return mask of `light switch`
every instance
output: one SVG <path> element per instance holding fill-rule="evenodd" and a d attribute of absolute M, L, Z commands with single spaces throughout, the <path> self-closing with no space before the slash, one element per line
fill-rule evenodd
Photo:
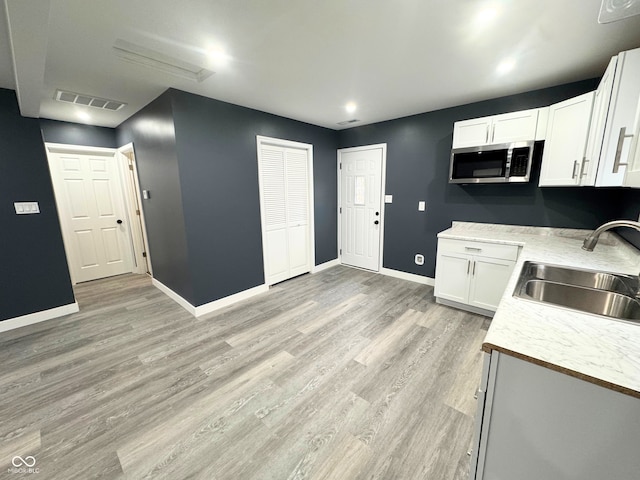
<path fill-rule="evenodd" d="M 143 196 L 143 200 L 144 198 L 145 200 L 150 198 L 150 192 L 148 190 L 143 190 L 142 192 Z"/>
<path fill-rule="evenodd" d="M 40 214 L 39 206 L 38 202 L 14 202 L 14 206 L 16 213 L 20 215 L 27 214 Z"/>
<path fill-rule="evenodd" d="M 385 203 L 390 204 L 393 202 L 393 196 L 391 195 L 385 195 Z"/>
<path fill-rule="evenodd" d="M 424 201 L 419 201 L 418 208 L 419 211 L 425 211 L 426 209 L 426 202 Z"/>

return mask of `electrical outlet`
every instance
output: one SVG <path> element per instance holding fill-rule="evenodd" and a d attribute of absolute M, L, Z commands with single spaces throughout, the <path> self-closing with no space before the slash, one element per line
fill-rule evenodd
<path fill-rule="evenodd" d="M 417 265 L 423 265 L 424 263 L 424 255 L 420 254 L 416 254 L 414 260 Z"/>

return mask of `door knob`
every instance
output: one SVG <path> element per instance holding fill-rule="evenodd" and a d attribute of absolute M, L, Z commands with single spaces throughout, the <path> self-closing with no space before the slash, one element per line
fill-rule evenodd
<path fill-rule="evenodd" d="M 378 219 L 377 221 L 376 219 L 374 222 L 375 225 L 378 225 L 379 223 Z"/>
<path fill-rule="evenodd" d="M 117 224 L 121 224 L 124 222 L 120 219 L 118 219 L 117 222 Z"/>

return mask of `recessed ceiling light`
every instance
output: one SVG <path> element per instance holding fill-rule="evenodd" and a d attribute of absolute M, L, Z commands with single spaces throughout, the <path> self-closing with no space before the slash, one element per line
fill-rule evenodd
<path fill-rule="evenodd" d="M 356 111 L 357 107 L 357 106 L 354 102 L 350 102 L 345 105 L 345 110 L 349 113 L 353 113 Z"/>
<path fill-rule="evenodd" d="M 218 67 L 226 65 L 229 61 L 230 57 L 223 48 L 219 47 L 211 47 L 206 51 L 207 59 L 214 67 Z"/>
<path fill-rule="evenodd" d="M 83 121 L 89 121 L 91 118 L 90 114 L 84 111 L 77 111 L 76 114 L 77 118 L 78 118 Z"/>
<path fill-rule="evenodd" d="M 498 13 L 497 9 L 492 7 L 488 7 L 481 10 L 476 16 L 475 22 L 479 25 L 484 25 L 490 22 L 495 19 Z"/>
<path fill-rule="evenodd" d="M 498 66 L 496 70 L 498 74 L 503 75 L 508 73 L 514 69 L 515 65 L 515 61 L 512 59 L 504 59 Z"/>

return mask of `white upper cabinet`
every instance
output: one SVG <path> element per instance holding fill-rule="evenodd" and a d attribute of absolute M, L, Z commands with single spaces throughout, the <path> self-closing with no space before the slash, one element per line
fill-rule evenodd
<path fill-rule="evenodd" d="M 602 149 L 603 140 L 613 85 L 617 61 L 617 56 L 613 56 L 605 72 L 595 93 L 591 121 L 585 158 L 585 174 L 581 185 L 590 186 L 594 186 L 596 181 L 596 174 L 598 170 L 598 165 Z"/>
<path fill-rule="evenodd" d="M 611 84 L 609 95 L 610 99 L 607 111 L 601 150 L 595 182 L 595 186 L 623 186 L 626 166 L 630 160 L 631 148 L 633 141 L 634 122 L 640 94 L 640 48 L 632 50 L 620 53 L 615 60 L 615 70 L 612 83 L 610 79 L 612 66 L 607 70 L 608 75 L 603 79 L 604 86 Z M 594 132 L 596 142 L 598 138 L 598 132 Z M 604 99 L 606 103 L 606 90 Z"/>
<path fill-rule="evenodd" d="M 546 137 L 541 170 L 539 186 L 580 186 L 587 175 L 586 170 L 589 165 L 585 155 L 589 130 L 590 121 L 595 92 L 591 92 L 550 106 Z"/>
<path fill-rule="evenodd" d="M 635 120 L 634 135 L 629 156 L 628 164 L 626 168 L 624 186 L 636 188 L 640 188 L 640 100 L 639 98 Z"/>
<path fill-rule="evenodd" d="M 487 117 L 465 120 L 454 123 L 453 142 L 452 148 L 459 148 L 533 140 L 537 139 L 536 132 L 538 124 L 538 115 L 539 109 L 531 109 Z"/>

